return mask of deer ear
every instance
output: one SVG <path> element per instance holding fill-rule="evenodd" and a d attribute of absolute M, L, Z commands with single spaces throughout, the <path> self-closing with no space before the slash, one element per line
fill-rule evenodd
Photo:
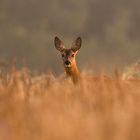
<path fill-rule="evenodd" d="M 80 49 L 82 44 L 82 40 L 81 37 L 78 37 L 74 42 L 71 49 L 75 52 L 79 50 Z"/>
<path fill-rule="evenodd" d="M 62 41 L 56 36 L 54 40 L 55 47 L 58 51 L 62 52 L 65 48 Z"/>

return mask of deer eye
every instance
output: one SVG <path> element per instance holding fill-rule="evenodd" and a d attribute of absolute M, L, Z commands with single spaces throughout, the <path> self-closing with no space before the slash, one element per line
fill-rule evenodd
<path fill-rule="evenodd" d="M 62 54 L 62 57 L 64 57 L 64 54 Z"/>
<path fill-rule="evenodd" d="M 73 57 L 74 57 L 74 54 L 70 55 Z"/>

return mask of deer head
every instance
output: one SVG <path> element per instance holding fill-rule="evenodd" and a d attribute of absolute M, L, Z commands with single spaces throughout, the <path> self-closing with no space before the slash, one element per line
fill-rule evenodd
<path fill-rule="evenodd" d="M 78 51 L 81 47 L 81 45 L 82 41 L 80 37 L 77 38 L 74 42 L 71 48 L 70 49 L 66 49 L 62 41 L 57 37 L 56 36 L 54 41 L 55 45 L 55 48 L 59 51 L 60 51 L 62 57 L 63 63 L 65 68 L 69 68 L 73 67 L 74 64 L 75 66 L 75 57 Z"/>
<path fill-rule="evenodd" d="M 78 78 L 79 72 L 79 70 L 78 70 L 75 57 L 78 51 L 81 47 L 82 41 L 81 37 L 78 37 L 74 42 L 72 45 L 72 47 L 68 49 L 66 49 L 62 41 L 57 37 L 55 37 L 54 41 L 55 47 L 61 54 L 63 62 L 67 75 L 72 76 L 74 80 L 77 76 Z"/>

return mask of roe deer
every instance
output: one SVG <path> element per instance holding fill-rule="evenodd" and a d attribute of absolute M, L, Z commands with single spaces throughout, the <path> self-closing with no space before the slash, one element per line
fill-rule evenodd
<path fill-rule="evenodd" d="M 82 41 L 81 37 L 78 37 L 74 42 L 71 48 L 70 49 L 66 49 L 62 41 L 57 37 L 56 36 L 54 40 L 55 48 L 59 51 L 60 51 L 63 61 L 64 66 L 66 73 L 66 74 L 69 78 L 70 76 L 72 80 L 74 83 L 77 83 L 80 78 L 80 73 L 77 67 L 76 61 L 75 57 L 78 51 L 81 47 Z"/>

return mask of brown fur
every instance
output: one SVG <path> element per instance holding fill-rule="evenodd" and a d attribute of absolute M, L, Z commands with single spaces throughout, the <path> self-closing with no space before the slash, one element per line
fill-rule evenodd
<path fill-rule="evenodd" d="M 57 37 L 55 37 L 55 39 L 54 43 L 57 50 L 61 52 L 62 57 L 64 66 L 65 68 L 66 74 L 69 78 L 70 76 L 72 80 L 75 84 L 76 83 L 79 81 L 80 77 L 80 73 L 77 66 L 75 57 L 78 51 L 81 47 L 81 43 L 82 41 L 80 37 L 79 37 L 75 40 L 73 45 L 70 49 L 66 49 L 64 46 L 62 41 Z"/>
<path fill-rule="evenodd" d="M 80 77 L 80 73 L 77 67 L 76 63 L 75 63 L 72 68 L 65 68 L 65 69 L 67 76 L 70 76 L 75 84 L 76 83 L 79 81 Z"/>

